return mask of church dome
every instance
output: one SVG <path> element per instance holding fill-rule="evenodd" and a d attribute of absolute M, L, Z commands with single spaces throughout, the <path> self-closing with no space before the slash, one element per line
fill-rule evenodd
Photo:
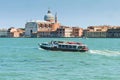
<path fill-rule="evenodd" d="M 52 15 L 50 10 L 48 10 L 48 12 L 44 17 L 45 22 L 46 21 L 50 21 L 54 20 L 54 15 Z"/>

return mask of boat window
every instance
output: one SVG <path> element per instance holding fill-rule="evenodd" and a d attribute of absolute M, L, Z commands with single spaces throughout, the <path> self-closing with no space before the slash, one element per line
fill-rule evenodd
<path fill-rule="evenodd" d="M 62 49 L 63 48 L 66 46 L 62 45 Z"/>
<path fill-rule="evenodd" d="M 61 48 L 61 45 L 59 45 L 59 48 Z"/>
<path fill-rule="evenodd" d="M 69 47 L 70 48 L 72 48 L 71 44 Z"/>
<path fill-rule="evenodd" d="M 68 48 L 68 45 L 65 45 L 65 48 Z"/>
<path fill-rule="evenodd" d="M 42 45 L 48 45 L 46 43 L 42 43 Z"/>
<path fill-rule="evenodd" d="M 76 46 L 73 46 L 73 48 L 76 48 Z"/>
<path fill-rule="evenodd" d="M 82 48 L 85 48 L 85 46 L 82 46 Z"/>
<path fill-rule="evenodd" d="M 82 47 L 83 46 L 78 46 L 78 49 L 81 49 Z"/>
<path fill-rule="evenodd" d="M 84 46 L 79 46 L 78 49 L 84 49 L 86 47 Z"/>

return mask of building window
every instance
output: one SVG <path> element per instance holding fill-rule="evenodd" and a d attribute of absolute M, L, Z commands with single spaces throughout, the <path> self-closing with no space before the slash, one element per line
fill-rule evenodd
<path fill-rule="evenodd" d="M 51 24 L 49 24 L 49 27 L 51 27 Z"/>
<path fill-rule="evenodd" d="M 43 24 L 40 24 L 40 27 L 43 27 Z"/>
<path fill-rule="evenodd" d="M 45 27 L 47 27 L 47 24 L 45 24 Z"/>

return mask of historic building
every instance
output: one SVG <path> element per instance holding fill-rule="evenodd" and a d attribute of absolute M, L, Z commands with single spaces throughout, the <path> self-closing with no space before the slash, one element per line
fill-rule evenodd
<path fill-rule="evenodd" d="M 108 29 L 107 33 L 107 37 L 110 38 L 120 38 L 120 27 L 116 28 L 114 28 Z"/>
<path fill-rule="evenodd" d="M 0 28 L 0 37 L 7 37 L 7 29 L 2 28 L 1 30 Z"/>
<path fill-rule="evenodd" d="M 57 32 L 57 37 L 72 37 L 72 33 L 73 29 L 72 27 L 62 26 L 61 27 L 57 29 L 56 34 Z"/>
<path fill-rule="evenodd" d="M 79 28 L 75 27 L 63 26 L 59 26 L 61 27 L 56 29 L 58 30 L 52 31 L 41 31 L 35 34 L 37 34 L 36 38 L 37 37 L 82 37 L 83 33 L 83 29 L 78 27 Z M 33 35 L 32 37 L 34 37 Z"/>
<path fill-rule="evenodd" d="M 36 34 L 37 37 L 45 37 L 50 36 L 50 33 L 56 31 L 58 27 L 59 28 L 60 27 L 60 23 L 58 23 L 57 18 L 57 14 L 54 16 L 49 9 L 47 13 L 44 17 L 44 21 L 39 21 L 41 20 L 27 22 L 25 25 L 25 35 L 26 37 L 30 37 L 35 34 Z"/>
<path fill-rule="evenodd" d="M 8 29 L 7 32 L 7 37 L 14 37 L 18 38 L 19 37 L 23 37 L 24 35 L 24 30 L 20 29 L 17 29 L 13 27 L 12 27 Z"/>
<path fill-rule="evenodd" d="M 52 14 L 50 10 L 49 9 L 47 13 L 44 17 L 44 21 L 41 21 L 39 20 L 27 22 L 25 25 L 25 36 L 28 37 L 81 37 L 83 33 L 83 29 L 78 27 L 61 26 L 57 19 L 57 14 L 55 14 L 55 16 Z"/>
<path fill-rule="evenodd" d="M 83 35 L 84 37 L 97 38 L 106 38 L 107 36 L 107 30 L 112 27 L 105 25 L 103 26 L 92 26 L 88 27 L 85 31 L 84 29 L 84 34 Z"/>
<path fill-rule="evenodd" d="M 73 29 L 72 36 L 75 37 L 82 37 L 83 35 L 83 29 L 78 27 L 73 27 Z"/>
<path fill-rule="evenodd" d="M 83 36 L 85 37 L 94 38 L 120 38 L 120 26 L 109 26 L 105 25 L 103 26 L 91 26 L 84 30 Z"/>

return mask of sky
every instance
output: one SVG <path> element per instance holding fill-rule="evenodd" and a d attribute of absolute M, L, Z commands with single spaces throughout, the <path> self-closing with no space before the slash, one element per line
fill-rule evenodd
<path fill-rule="evenodd" d="M 57 11 L 58 21 L 62 24 L 60 25 L 73 26 L 78 26 L 83 28 L 87 28 L 88 26 L 107 25 L 116 26 L 120 26 L 120 0 L 0 0 L 0 28 L 8 28 L 12 27 L 21 28 L 25 28 L 25 23 L 32 20 L 44 20 L 44 15 L 47 14 L 49 8 L 54 16 Z"/>

